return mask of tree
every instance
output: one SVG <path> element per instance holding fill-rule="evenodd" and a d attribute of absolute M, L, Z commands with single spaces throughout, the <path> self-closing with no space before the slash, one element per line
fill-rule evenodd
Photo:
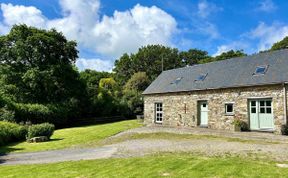
<path fill-rule="evenodd" d="M 134 74 L 127 82 L 124 87 L 124 91 L 130 90 L 143 91 L 147 88 L 149 84 L 149 80 L 145 72 L 138 72 Z"/>
<path fill-rule="evenodd" d="M 86 101 L 86 89 L 85 83 L 80 80 L 80 76 L 74 64 L 78 56 L 78 52 L 76 48 L 76 42 L 67 40 L 63 34 L 58 32 L 54 29 L 50 30 L 42 30 L 24 25 L 15 25 L 8 34 L 0 37 L 0 90 L 0 94 L 6 98 L 8 98 L 6 103 L 9 110 L 15 111 L 15 115 L 16 121 L 25 121 L 29 120 L 35 122 L 52 122 L 61 124 L 71 118 L 79 116 L 82 112 L 82 106 Z"/>
<path fill-rule="evenodd" d="M 1 64 L 0 69 L 1 78 L 5 86 L 2 86 L 5 93 L 11 96 L 14 96 L 14 101 L 26 103 L 42 103 L 61 102 L 69 100 L 71 97 L 75 97 L 81 95 L 83 85 L 80 81 L 78 72 L 73 65 L 78 56 L 77 54 L 76 43 L 73 41 L 67 41 L 63 34 L 58 32 L 54 29 L 50 30 L 41 30 L 23 25 L 13 26 L 13 27 L 8 35 L 2 36 L 0 38 L 0 60 Z"/>
<path fill-rule="evenodd" d="M 285 38 L 280 41 L 273 44 L 270 50 L 271 51 L 273 51 L 283 49 L 287 49 L 288 47 L 288 36 L 285 37 Z"/>
<path fill-rule="evenodd" d="M 206 51 L 195 49 L 190 49 L 187 51 L 183 51 L 179 53 L 180 57 L 186 65 L 193 66 L 191 65 L 197 64 L 202 60 L 207 59 L 205 58 L 209 58 L 208 52 Z"/>
<path fill-rule="evenodd" d="M 112 74 L 108 72 L 100 72 L 88 69 L 87 69 L 84 71 L 80 72 L 80 77 L 86 85 L 87 89 L 87 92 L 90 99 L 97 97 L 99 88 L 99 83 L 102 78 L 108 78 L 113 77 L 113 74 Z"/>
<path fill-rule="evenodd" d="M 149 45 L 139 49 L 137 53 L 129 55 L 125 54 L 118 59 L 115 63 L 115 68 L 112 70 L 115 72 L 116 78 L 122 86 L 129 80 L 134 73 L 139 72 L 143 72 L 145 71 L 148 77 L 150 82 L 154 80 L 162 71 L 162 58 L 163 60 L 163 70 L 167 70 L 184 66 L 182 60 L 180 59 L 178 49 L 166 47 L 161 45 Z"/>
<path fill-rule="evenodd" d="M 199 62 L 200 63 L 202 64 L 211 62 L 224 60 L 232 58 L 239 57 L 247 56 L 248 55 L 244 53 L 243 50 L 239 50 L 233 51 L 235 50 L 229 50 L 231 51 L 224 52 L 221 54 L 215 57 L 208 57 L 204 59 Z"/>

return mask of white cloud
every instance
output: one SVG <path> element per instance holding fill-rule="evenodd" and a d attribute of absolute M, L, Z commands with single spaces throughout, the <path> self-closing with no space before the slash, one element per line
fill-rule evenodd
<path fill-rule="evenodd" d="M 271 12 L 276 10 L 277 8 L 277 7 L 272 0 L 262 0 L 259 4 L 259 8 L 258 6 L 257 10 L 267 12 Z"/>
<path fill-rule="evenodd" d="M 232 42 L 228 44 L 218 46 L 217 49 L 216 53 L 212 55 L 214 57 L 220 55 L 225 52 L 227 52 L 231 50 L 241 50 L 243 49 L 245 53 L 246 49 L 250 48 L 249 47 L 249 44 L 246 42 L 238 41 L 234 41 L 236 42 Z"/>
<path fill-rule="evenodd" d="M 265 24 L 264 22 L 260 22 L 258 26 L 249 33 L 248 34 L 248 35 L 250 38 L 259 40 L 258 46 L 258 50 L 260 51 L 268 49 L 276 42 L 277 42 L 283 39 L 284 37 L 288 36 L 288 25 L 284 25 L 280 23 L 274 23 L 271 25 L 270 26 Z"/>
<path fill-rule="evenodd" d="M 86 69 L 90 69 L 98 71 L 110 71 L 111 73 L 113 66 L 113 62 L 108 60 L 95 59 L 91 59 L 79 58 L 81 59 L 77 59 L 76 64 L 80 71 L 82 71 Z"/>
<path fill-rule="evenodd" d="M 144 7 L 138 4 L 134 8 L 128 11 L 122 12 L 115 11 L 112 17 L 104 16 L 101 22 L 96 25 L 94 29 L 94 34 L 99 45 L 96 46 L 96 50 L 100 51 L 104 54 L 109 54 L 115 57 L 119 56 L 125 52 L 134 52 L 141 46 L 149 44 L 161 44 L 166 45 L 170 44 L 170 39 L 172 35 L 176 30 L 176 22 L 174 18 L 162 10 L 154 6 L 150 7 Z"/>
<path fill-rule="evenodd" d="M 41 11 L 36 8 L 32 6 L 27 7 L 25 6 L 20 5 L 4 4 L 2 2 L 1 7 L 1 9 L 3 13 L 3 24 L 9 27 L 15 24 L 22 23 L 24 23 L 30 26 L 34 26 L 42 28 L 46 27 L 45 26 L 46 20 Z M 1 29 L 4 28 L 3 26 Z"/>
<path fill-rule="evenodd" d="M 99 14 L 100 4 L 100 0 L 72 0 L 59 0 L 60 5 L 62 12 L 62 17 L 55 19 L 49 19 L 43 15 L 41 11 L 35 7 L 31 6 L 27 6 L 7 4 L 2 3 L 1 8 L 3 16 L 3 22 L 0 22 L 0 33 L 4 34 L 8 32 L 12 25 L 24 23 L 28 25 L 46 29 L 55 28 L 58 30 L 63 32 L 68 39 L 77 41 L 80 48 L 88 49 L 98 54 L 111 58 L 117 58 L 124 53 L 129 53 L 134 52 L 140 47 L 149 44 L 154 44 L 171 45 L 171 37 L 177 30 L 177 24 L 175 19 L 170 15 L 161 9 L 155 6 L 147 7 L 137 4 L 132 9 L 124 11 L 115 11 L 113 16 L 107 16 L 105 15 L 101 18 Z"/>
<path fill-rule="evenodd" d="M 219 11 L 223 10 L 222 9 L 222 8 L 217 6 L 213 3 L 209 3 L 209 2 L 205 0 L 201 0 L 198 4 L 198 12 L 197 10 L 198 15 L 202 18 L 206 18 L 207 17 L 212 13 Z"/>
<path fill-rule="evenodd" d="M 117 57 L 126 52 L 134 52 L 141 46 L 149 44 L 161 44 L 166 45 L 170 44 L 171 36 L 177 29 L 177 24 L 175 19 L 170 15 L 156 6 L 149 7 L 145 7 L 138 4 L 131 9 L 123 12 L 115 11 L 112 17 L 104 15 L 102 19 L 99 16 L 100 0 L 88 0 L 84 1 L 80 0 L 75 0 L 71 1 L 67 0 L 60 0 L 60 5 L 62 9 L 63 18 L 53 19 L 49 19 L 43 16 L 40 10 L 32 6 L 27 7 L 9 4 L 1 4 L 1 8 L 3 13 L 4 23 L 7 27 L 11 27 L 13 24 L 24 23 L 28 25 L 44 28 L 55 28 L 61 31 L 70 39 L 77 40 L 81 47 L 89 48 L 95 52 L 106 55 L 110 57 Z M 4 31 L 2 26 L 0 31 Z"/>

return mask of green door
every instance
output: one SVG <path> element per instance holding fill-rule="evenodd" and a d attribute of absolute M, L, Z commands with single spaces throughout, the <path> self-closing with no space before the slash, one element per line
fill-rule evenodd
<path fill-rule="evenodd" d="M 249 106 L 250 104 L 250 126 L 251 130 L 266 130 L 274 129 L 273 111 L 272 108 L 272 100 L 270 99 L 261 99 L 257 100 L 251 100 Z"/>

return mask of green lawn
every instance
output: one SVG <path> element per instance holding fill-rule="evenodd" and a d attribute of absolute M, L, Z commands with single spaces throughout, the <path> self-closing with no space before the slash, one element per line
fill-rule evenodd
<path fill-rule="evenodd" d="M 96 145 L 102 140 L 108 137 L 116 134 L 122 131 L 133 128 L 141 126 L 140 122 L 136 120 L 130 120 L 128 121 L 124 121 L 112 123 L 81 127 L 68 128 L 64 129 L 56 130 L 51 138 L 52 140 L 48 142 L 38 143 L 30 143 L 24 142 L 11 144 L 7 146 L 0 147 L 0 153 L 15 152 L 28 152 L 60 149 L 78 146 L 84 147 Z"/>
<path fill-rule="evenodd" d="M 48 178 L 52 177 L 54 178 L 77 177 L 81 178 L 108 177 L 126 178 L 131 177 L 143 177 L 147 178 L 156 177 L 231 177 L 287 177 L 288 172 L 288 168 L 281 168 L 277 167 L 275 162 L 254 160 L 235 157 L 211 157 L 197 156 L 185 153 L 171 154 L 167 153 L 165 154 L 155 155 L 137 158 L 120 158 L 84 161 L 58 163 L 52 164 L 32 165 L 10 166 L 0 166 L 0 171 L 1 177 L 8 177 L 31 178 L 35 177 Z"/>

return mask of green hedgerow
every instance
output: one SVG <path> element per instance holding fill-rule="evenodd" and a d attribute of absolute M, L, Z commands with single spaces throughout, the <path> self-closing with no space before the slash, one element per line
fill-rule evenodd
<path fill-rule="evenodd" d="M 41 123 L 43 124 L 38 124 L 30 126 L 28 129 L 27 139 L 34 138 L 32 137 L 47 136 L 49 138 L 51 137 L 55 129 L 55 126 L 53 124 L 47 123 Z"/>
<path fill-rule="evenodd" d="M 27 128 L 26 126 L 22 126 L 15 123 L 6 122 L 2 121 L 0 121 L 0 145 L 4 145 L 10 143 L 10 142 L 14 142 L 24 140 L 26 135 L 27 135 Z"/>

